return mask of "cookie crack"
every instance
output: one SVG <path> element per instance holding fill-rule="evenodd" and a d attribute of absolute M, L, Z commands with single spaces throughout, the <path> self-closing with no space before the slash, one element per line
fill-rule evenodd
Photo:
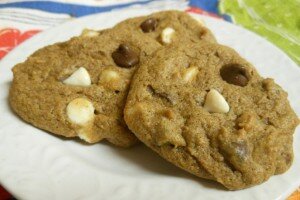
<path fill-rule="evenodd" d="M 225 155 L 225 154 L 222 150 L 218 149 L 218 151 L 222 156 L 224 158 L 224 162 L 229 169 L 234 173 L 235 172 L 241 173 L 230 161 L 227 157 L 229 156 L 227 155 Z"/>
<path fill-rule="evenodd" d="M 209 178 L 211 180 L 216 180 L 216 177 L 214 176 L 209 172 L 205 169 L 205 168 L 197 158 L 198 157 L 196 157 L 190 153 L 187 147 L 181 147 L 185 153 L 191 157 L 197 164 L 199 166 L 204 170 L 205 170 L 205 174 L 206 172 L 208 176 L 207 178 Z"/>
<path fill-rule="evenodd" d="M 206 169 L 197 158 L 197 157 L 192 154 L 188 149 L 189 148 L 185 147 L 184 150 L 196 163 L 204 169 L 206 173 L 210 176 L 211 180 L 217 180 L 217 178 L 208 171 Z"/>
<path fill-rule="evenodd" d="M 147 85 L 147 89 L 150 94 L 155 97 L 160 99 L 165 103 L 173 105 L 175 104 L 174 100 L 166 93 L 165 92 L 161 92 L 157 90 L 151 85 Z"/>

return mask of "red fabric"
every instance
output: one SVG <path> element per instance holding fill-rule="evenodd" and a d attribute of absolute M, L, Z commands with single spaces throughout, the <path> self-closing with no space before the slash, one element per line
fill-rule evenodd
<path fill-rule="evenodd" d="M 185 11 L 189 12 L 199 14 L 208 16 L 220 19 L 222 19 L 221 17 L 213 13 L 211 13 L 196 7 L 190 7 Z"/>
<path fill-rule="evenodd" d="M 31 37 L 37 33 L 41 31 L 39 30 L 32 30 L 26 31 L 22 33 L 20 30 L 12 28 L 8 28 L 0 30 L 0 59 L 2 58 L 10 51 L 15 47 L 27 39 Z"/>
<path fill-rule="evenodd" d="M 0 186 L 0 200 L 7 200 L 12 199 L 12 197 L 4 188 Z"/>

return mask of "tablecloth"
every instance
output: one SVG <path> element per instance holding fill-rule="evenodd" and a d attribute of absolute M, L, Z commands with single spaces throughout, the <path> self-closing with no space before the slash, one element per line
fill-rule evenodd
<path fill-rule="evenodd" d="M 132 7 L 149 7 L 158 8 L 183 9 L 189 12 L 207 15 L 234 23 L 244 27 L 259 34 L 279 47 L 297 63 L 300 64 L 300 1 L 296 0 L 193 0 L 87 0 L 83 1 L 79 0 L 0 0 L 0 60 L 14 48 L 27 39 L 40 32 L 73 19 L 87 15 Z M 4 188 L 0 186 L 0 200 L 13 199 L 12 195 L 7 192 Z M 287 199 L 292 200 L 300 200 L 300 188 Z"/>

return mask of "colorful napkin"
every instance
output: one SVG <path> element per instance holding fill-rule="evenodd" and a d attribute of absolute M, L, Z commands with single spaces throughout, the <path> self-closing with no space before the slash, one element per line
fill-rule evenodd
<path fill-rule="evenodd" d="M 231 22 L 244 27 L 264 37 L 275 45 L 279 47 L 297 63 L 300 64 L 300 0 L 195 0 L 141 0 L 87 0 L 83 1 L 77 0 L 51 0 L 53 1 L 41 0 L 37 1 L 33 0 L 2 0 L 0 3 L 0 60 L 13 49 L 21 43 L 34 35 L 47 29 L 58 25 L 73 19 L 87 15 L 132 7 L 146 7 L 156 9 L 179 9 L 204 15 L 208 15 L 217 18 Z M 0 200 L 13 199 L 11 195 L 0 186 Z M 300 191 L 295 191 L 289 198 L 289 200 L 300 200 Z"/>

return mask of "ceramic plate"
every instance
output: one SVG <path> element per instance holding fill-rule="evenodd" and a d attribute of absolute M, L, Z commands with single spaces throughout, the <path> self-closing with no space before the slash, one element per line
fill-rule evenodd
<path fill-rule="evenodd" d="M 74 20 L 55 28 L 39 34 L 22 44 L 3 59 L 0 64 L 0 182 L 6 188 L 18 199 L 110 199 L 149 199 L 153 200 L 168 199 L 234 199 L 285 199 L 300 183 L 300 136 L 298 128 L 294 136 L 294 143 L 295 159 L 291 168 L 284 174 L 272 177 L 266 182 L 258 186 L 239 191 L 227 191 L 216 183 L 197 178 L 179 169 L 165 161 L 143 145 L 138 145 L 129 149 L 123 149 L 114 147 L 105 142 L 93 145 L 85 145 L 75 140 L 69 140 L 56 137 L 25 123 L 14 114 L 8 105 L 8 93 L 12 78 L 11 68 L 16 64 L 23 61 L 36 50 L 46 45 L 65 40 L 80 33 L 83 28 L 89 28 L 100 29 L 109 27 L 120 21 L 130 17 L 148 14 L 154 10 L 133 9 L 90 16 Z M 289 94 L 289 100 L 300 117 L 300 68 L 282 52 L 264 39 L 246 30 L 220 20 L 201 16 L 195 16 L 203 19 L 216 36 L 219 42 L 230 46 L 237 50 L 240 54 L 254 64 L 262 75 L 266 77 L 273 77 Z"/>

